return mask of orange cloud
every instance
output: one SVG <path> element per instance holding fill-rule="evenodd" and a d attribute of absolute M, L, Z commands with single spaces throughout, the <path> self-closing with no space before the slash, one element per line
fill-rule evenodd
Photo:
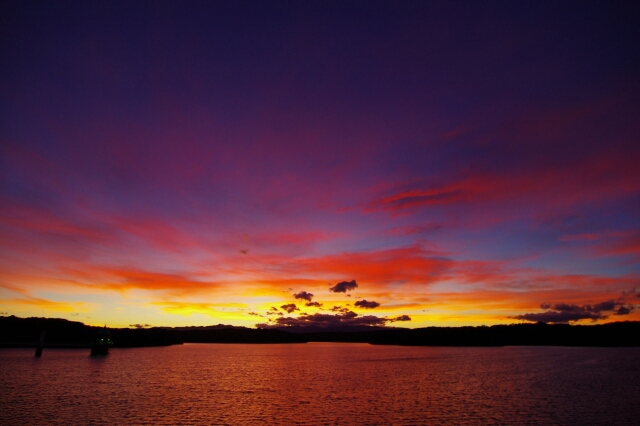
<path fill-rule="evenodd" d="M 132 268 L 98 267 L 88 267 L 82 270 L 77 270 L 66 268 L 60 269 L 68 276 L 84 281 L 83 285 L 87 287 L 104 289 L 108 290 L 125 291 L 135 289 L 153 291 L 165 291 L 178 294 L 185 294 L 189 292 L 211 290 L 221 288 L 218 282 L 197 280 L 184 275 L 149 271 Z"/>
<path fill-rule="evenodd" d="M 315 274 L 320 273 L 341 279 L 354 279 L 372 284 L 385 284 L 393 282 L 424 283 L 434 282 L 452 267 L 454 262 L 448 259 L 432 256 L 434 254 L 417 247 L 409 247 L 387 250 L 358 253 L 346 253 L 296 261 L 295 266 L 302 272 Z"/>
<path fill-rule="evenodd" d="M 71 312 L 86 311 L 85 303 L 75 303 L 59 302 L 31 296 L 25 296 L 24 298 L 0 299 L 0 305 L 16 307 L 14 306 L 24 306 L 30 308 L 40 309 L 57 312 Z"/>

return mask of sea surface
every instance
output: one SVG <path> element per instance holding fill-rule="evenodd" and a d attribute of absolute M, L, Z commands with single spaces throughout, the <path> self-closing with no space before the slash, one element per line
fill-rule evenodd
<path fill-rule="evenodd" d="M 491 348 L 408 347 L 334 343 L 260 345 L 240 344 L 192 344 L 155 348 L 113 349 L 107 357 L 90 357 L 88 349 L 45 349 L 41 358 L 34 358 L 32 349 L 0 349 L 0 425 L 173 424 L 242 425 L 471 425 L 482 424 L 517 425 L 640 425 L 640 348 L 503 347 Z"/>

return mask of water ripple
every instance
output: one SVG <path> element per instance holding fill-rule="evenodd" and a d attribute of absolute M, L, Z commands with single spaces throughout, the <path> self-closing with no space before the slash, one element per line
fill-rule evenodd
<path fill-rule="evenodd" d="M 259 345 L 218 345 L 213 344 L 136 349 L 116 349 L 106 358 L 91 358 L 85 350 L 46 350 L 41 359 L 35 359 L 30 349 L 0 349 L 0 425 L 146 424 L 217 425 L 427 425 L 449 424 L 470 425 L 635 424 L 640 415 L 637 397 L 640 393 L 640 348 L 553 348 L 547 347 L 455 348 L 400 347 L 353 344 Z"/>

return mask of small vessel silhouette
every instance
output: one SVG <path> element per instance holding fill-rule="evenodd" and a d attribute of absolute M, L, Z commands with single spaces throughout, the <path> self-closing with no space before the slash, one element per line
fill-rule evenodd
<path fill-rule="evenodd" d="M 92 346 L 91 351 L 91 356 L 101 356 L 108 355 L 110 346 L 114 343 L 111 339 L 111 334 L 105 324 L 105 328 L 99 330 Z"/>

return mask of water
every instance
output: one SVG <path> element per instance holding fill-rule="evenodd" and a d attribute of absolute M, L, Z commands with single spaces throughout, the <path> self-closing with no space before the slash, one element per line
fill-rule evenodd
<path fill-rule="evenodd" d="M 313 343 L 296 345 L 246 345 L 196 344 L 157 348 L 115 349 L 105 358 L 90 358 L 88 350 L 45 350 L 41 358 L 35 359 L 31 349 L 0 349 L 0 425 L 45 424 L 218 424 L 222 425 L 263 424 L 339 425 L 536 424 L 625 425 L 638 424 L 640 417 L 640 348 L 571 348 L 549 347 L 459 348 L 378 346 L 362 344 Z"/>

